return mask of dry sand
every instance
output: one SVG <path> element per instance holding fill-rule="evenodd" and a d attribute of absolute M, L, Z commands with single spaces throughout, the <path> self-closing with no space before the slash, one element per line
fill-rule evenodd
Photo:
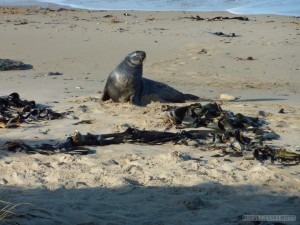
<path fill-rule="evenodd" d="M 228 13 L 154 12 L 127 11 L 130 15 L 125 16 L 123 11 L 89 11 L 0 8 L 0 58 L 9 58 L 33 65 L 33 69 L 22 71 L 0 71 L 0 96 L 18 92 L 22 97 L 53 108 L 57 111 L 73 110 L 75 114 L 65 119 L 28 124 L 16 129 L 0 129 L 0 144 L 10 140 L 21 139 L 31 144 L 46 142 L 54 143 L 65 140 L 67 134 L 71 134 L 76 130 L 83 132 L 102 133 L 122 131 L 128 126 L 139 128 L 165 130 L 160 103 L 155 102 L 143 107 L 108 102 L 99 103 L 100 93 L 111 70 L 132 50 L 143 50 L 147 52 L 147 59 L 144 68 L 144 76 L 170 85 L 184 92 L 215 99 L 223 93 L 239 97 L 238 101 L 224 103 L 223 108 L 253 116 L 264 110 L 270 128 L 282 137 L 272 143 L 295 151 L 299 150 L 300 114 L 300 54 L 300 18 L 269 15 L 249 16 L 249 21 L 230 20 L 218 21 L 196 21 L 185 17 L 198 15 L 202 17 L 236 16 Z M 168 144 L 157 146 L 123 144 L 92 148 L 96 153 L 84 156 L 73 156 L 61 154 L 50 156 L 0 152 L 0 200 L 16 203 L 31 203 L 17 208 L 15 217 L 0 222 L 4 224 L 102 224 L 184 225 L 195 224 L 258 224 L 253 222 L 241 222 L 241 215 L 297 215 L 297 222 L 283 222 L 283 224 L 299 224 L 300 218 L 299 166 L 285 167 L 278 163 L 247 161 L 240 158 L 212 158 L 218 151 L 205 151 L 201 148 Z M 213 35 L 209 32 L 235 33 L 237 37 L 221 37 Z M 83 119 L 93 119 L 93 124 L 72 125 Z M 59 76 L 44 76 L 48 71 L 64 73 Z M 283 115 L 277 112 L 282 108 L 286 111 Z M 239 60 L 252 56 L 254 60 Z"/>

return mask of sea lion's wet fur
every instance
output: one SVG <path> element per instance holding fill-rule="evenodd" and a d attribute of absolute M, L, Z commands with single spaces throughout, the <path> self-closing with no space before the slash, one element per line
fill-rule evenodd
<path fill-rule="evenodd" d="M 143 68 L 143 62 L 146 56 L 145 52 L 141 51 L 135 51 L 125 57 L 125 58 L 110 74 L 108 78 L 103 92 L 102 99 L 104 101 L 111 99 L 116 102 L 126 102 L 130 101 L 134 103 L 138 103 L 140 94 L 142 80 Z"/>
<path fill-rule="evenodd" d="M 148 98 L 143 98 L 149 95 L 153 96 L 154 98 L 159 99 L 164 102 L 178 103 L 182 103 L 186 101 L 184 94 L 169 86 L 163 83 L 148 79 L 143 77 L 142 81 L 141 96 L 144 100 L 143 102 L 145 103 L 149 103 L 146 99 Z"/>
<path fill-rule="evenodd" d="M 142 78 L 143 70 L 143 62 L 146 56 L 146 53 L 142 51 L 135 51 L 126 56 L 124 60 L 111 72 L 107 80 L 102 96 L 102 100 L 105 101 L 111 99 L 116 102 L 131 102 L 138 105 L 147 104 L 151 102 L 151 100 L 158 101 L 166 102 L 179 103 L 185 102 L 185 100 L 195 100 L 199 97 L 192 95 L 184 94 L 169 86 L 165 84 L 145 78 Z"/>

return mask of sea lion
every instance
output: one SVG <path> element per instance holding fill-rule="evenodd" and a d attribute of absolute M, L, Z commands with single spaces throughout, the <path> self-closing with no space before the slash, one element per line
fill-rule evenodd
<path fill-rule="evenodd" d="M 108 78 L 101 97 L 102 101 L 105 101 L 111 99 L 115 102 L 130 102 L 137 105 L 141 105 L 151 102 L 152 100 L 157 101 L 177 103 L 182 103 L 188 100 L 196 100 L 200 97 L 193 95 L 185 94 L 165 84 L 152 80 L 142 77 L 143 73 L 143 63 L 146 57 L 146 53 L 143 51 L 134 51 L 126 56 L 122 62 L 111 72 Z"/>
<path fill-rule="evenodd" d="M 102 97 L 102 101 L 105 101 L 111 99 L 116 102 L 125 102 L 130 101 L 136 104 L 139 102 L 139 99 L 141 88 L 143 69 L 143 62 L 146 57 L 146 53 L 142 51 L 135 51 L 126 56 L 124 60 L 110 73 L 103 91 Z"/>

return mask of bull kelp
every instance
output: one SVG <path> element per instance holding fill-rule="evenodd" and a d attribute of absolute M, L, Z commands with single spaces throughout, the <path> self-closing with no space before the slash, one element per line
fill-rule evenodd
<path fill-rule="evenodd" d="M 187 145 L 201 148 L 218 149 L 222 150 L 222 155 L 240 156 L 250 160 L 251 159 L 278 161 L 285 163 L 296 164 L 300 163 L 300 155 L 281 147 L 277 147 L 264 143 L 268 140 L 276 139 L 281 136 L 271 131 L 265 124 L 264 120 L 256 117 L 252 117 L 222 109 L 220 104 L 214 102 L 204 105 L 197 103 L 181 107 L 163 107 L 167 118 L 163 119 L 162 124 L 168 122 L 170 126 L 174 125 L 180 131 L 176 132 L 172 132 L 152 130 L 141 130 L 136 128 L 128 127 L 125 131 L 105 134 L 96 134 L 88 133 L 84 136 L 79 130 L 68 136 L 64 143 L 50 144 L 30 145 L 21 140 L 16 140 L 4 143 L 0 149 L 15 152 L 25 152 L 29 154 L 36 153 L 50 155 L 59 153 L 76 154 L 82 155 L 92 153 L 92 151 L 86 146 L 101 146 L 126 143 L 149 145 L 159 145 L 167 143 L 172 143 L 178 145 Z M 13 93 L 5 98 L 0 98 L 1 123 L 3 128 L 18 127 L 22 122 L 26 122 L 30 119 L 59 119 L 64 118 L 64 113 L 57 113 L 49 108 L 37 108 L 34 101 L 21 100 L 17 93 Z M 16 112 L 13 108 L 19 108 L 20 110 Z M 14 117 L 12 111 L 15 113 Z"/>

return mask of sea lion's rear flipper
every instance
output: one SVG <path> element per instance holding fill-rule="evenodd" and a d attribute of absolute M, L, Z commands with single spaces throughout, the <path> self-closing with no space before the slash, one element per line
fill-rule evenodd
<path fill-rule="evenodd" d="M 213 100 L 211 99 L 201 97 L 190 94 L 184 94 L 184 97 L 186 101 L 202 101 L 209 102 L 213 102 Z"/>
<path fill-rule="evenodd" d="M 186 100 L 197 100 L 200 98 L 198 96 L 190 94 L 184 94 L 185 101 Z"/>
<path fill-rule="evenodd" d="M 163 102 L 182 103 L 185 101 L 183 93 L 182 93 L 171 87 L 166 84 L 156 81 L 145 78 L 143 78 L 142 88 L 142 92 L 141 96 L 146 97 L 144 96 L 148 96 L 155 99 L 155 101 Z"/>

